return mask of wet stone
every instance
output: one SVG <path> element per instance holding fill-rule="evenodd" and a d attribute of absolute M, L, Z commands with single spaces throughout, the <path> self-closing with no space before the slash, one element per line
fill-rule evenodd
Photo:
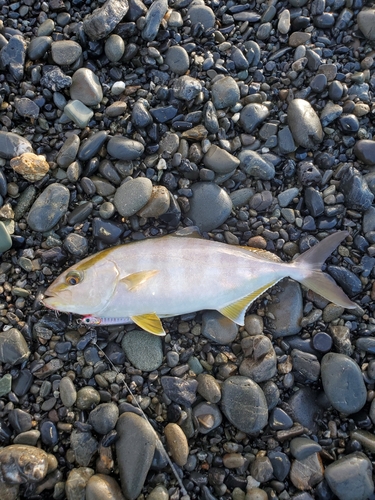
<path fill-rule="evenodd" d="M 271 450 L 268 454 L 268 458 L 270 459 L 273 469 L 274 475 L 278 481 L 282 481 L 286 478 L 289 473 L 290 469 L 290 462 L 288 457 L 285 453 Z"/>
<path fill-rule="evenodd" d="M 61 379 L 59 387 L 60 395 L 61 400 L 64 406 L 68 408 L 72 407 L 75 403 L 77 397 L 77 393 L 73 382 L 70 377 L 65 376 Z"/>
<path fill-rule="evenodd" d="M 333 407 L 342 413 L 349 414 L 355 413 L 363 407 L 366 401 L 366 389 L 360 369 L 356 362 L 345 354 L 329 353 L 323 357 L 321 365 L 321 373 L 323 386 L 325 393 Z"/>
<path fill-rule="evenodd" d="M 87 254 L 88 250 L 88 243 L 87 238 L 79 234 L 73 233 L 65 237 L 64 243 L 64 247 L 70 254 L 81 258 Z"/>
<path fill-rule="evenodd" d="M 120 136 L 114 136 L 108 141 L 107 148 L 108 154 L 117 159 L 122 160 L 134 160 L 139 158 L 143 154 L 144 150 L 144 146 L 140 142 Z"/>
<path fill-rule="evenodd" d="M 275 300 L 267 306 L 268 311 L 273 315 L 274 319 L 268 318 L 267 322 L 274 338 L 294 335 L 299 333 L 301 329 L 300 322 L 303 316 L 303 309 L 301 289 L 299 284 L 289 279 L 286 279 L 280 282 L 281 291 L 275 294 Z"/>
<path fill-rule="evenodd" d="M 155 433 L 151 427 L 145 419 L 133 413 L 125 413 L 120 416 L 116 428 L 118 435 L 118 439 L 116 442 L 116 449 L 118 465 L 121 482 L 122 490 L 126 498 L 132 499 L 136 499 L 141 491 L 153 459 L 156 446 L 156 438 Z"/>
<path fill-rule="evenodd" d="M 340 460 L 334 462 L 325 469 L 325 478 L 330 488 L 337 497 L 341 500 L 365 500 L 373 495 L 374 485 L 372 477 L 372 466 L 370 460 L 362 453 L 357 452 L 345 456 Z"/>
<path fill-rule="evenodd" d="M 125 49 L 125 45 L 124 41 L 120 36 L 116 34 L 112 34 L 106 41 L 104 47 L 105 53 L 108 58 L 111 62 L 118 62 L 122 57 L 124 53 Z"/>
<path fill-rule="evenodd" d="M 23 36 L 16 34 L 11 36 L 8 43 L 1 48 L 0 53 L 0 65 L 7 68 L 9 72 L 16 81 L 21 81 L 24 75 L 24 67 L 26 55 L 26 50 L 27 46 Z"/>
<path fill-rule="evenodd" d="M 58 442 L 59 436 L 56 426 L 53 422 L 47 420 L 41 423 L 40 427 L 41 439 L 44 445 L 48 446 L 46 447 L 51 447 L 55 446 Z"/>
<path fill-rule="evenodd" d="M 239 373 L 250 378 L 257 383 L 263 382 L 272 378 L 276 373 L 276 355 L 271 342 L 268 338 L 262 335 L 256 335 L 244 338 L 241 342 L 241 346 L 245 356 L 239 368 Z"/>
<path fill-rule="evenodd" d="M 97 9 L 95 9 L 93 13 L 86 16 L 83 21 L 83 28 L 88 37 L 94 40 L 98 40 L 104 38 L 110 34 L 125 15 L 129 9 L 128 0 L 107 0 L 103 6 Z"/>
<path fill-rule="evenodd" d="M 216 184 L 209 182 L 199 182 L 192 185 L 193 196 L 190 199 L 190 208 L 186 215 L 188 217 L 199 227 L 201 231 L 209 231 L 218 227 L 226 221 L 230 214 L 232 209 L 232 203 L 227 193 Z"/>
<path fill-rule="evenodd" d="M 96 474 L 89 478 L 85 491 L 85 500 L 125 500 L 120 487 L 116 480 L 112 477 L 104 474 Z M 150 495 L 147 497 L 150 498 Z"/>
<path fill-rule="evenodd" d="M 5 252 L 11 248 L 12 246 L 12 240 L 6 228 L 6 227 L 2 221 L 0 221 L 0 252 Z"/>
<path fill-rule="evenodd" d="M 77 154 L 80 144 L 80 140 L 78 136 L 74 134 L 67 138 L 60 150 L 58 155 L 56 159 L 57 164 L 62 168 L 67 168 L 76 158 Z"/>
<path fill-rule="evenodd" d="M 43 232 L 47 231 L 53 228 L 65 213 L 68 207 L 70 196 L 69 190 L 65 186 L 55 183 L 48 186 L 36 200 L 30 210 L 27 220 L 28 224 L 33 230 Z"/>
<path fill-rule="evenodd" d="M 206 434 L 210 432 L 221 425 L 222 421 L 222 415 L 218 406 L 215 404 L 208 402 L 202 402 L 193 407 L 193 414 L 197 427 L 198 432 L 202 434 Z"/>
<path fill-rule="evenodd" d="M 240 376 L 234 376 L 225 380 L 222 386 L 222 394 L 221 407 L 224 414 L 233 425 L 240 430 L 249 434 L 256 434 L 267 425 L 268 415 L 267 403 L 264 394 L 258 384 L 246 377 Z"/>
<path fill-rule="evenodd" d="M 198 23 L 201 23 L 205 29 L 213 28 L 215 24 L 215 15 L 213 11 L 210 7 L 206 6 L 203 4 L 194 3 L 188 10 L 188 14 L 190 18 L 191 23 L 193 26 Z"/>
<path fill-rule="evenodd" d="M 103 403 L 100 404 L 90 412 L 89 418 L 89 422 L 97 433 L 104 435 L 106 434 L 115 428 L 119 414 L 118 406 L 113 403 Z"/>
<path fill-rule="evenodd" d="M 273 165 L 256 152 L 251 150 L 244 149 L 239 153 L 238 158 L 240 161 L 240 167 L 246 174 L 255 178 L 256 179 L 266 180 L 270 180 L 274 178 L 275 174 L 275 169 Z"/>
<path fill-rule="evenodd" d="M 190 407 L 194 403 L 196 399 L 196 394 L 198 382 L 194 379 L 181 379 L 177 377 L 167 376 L 162 376 L 161 379 L 161 383 L 164 391 L 167 397 L 171 400 L 178 404 Z"/>
<path fill-rule="evenodd" d="M 280 408 L 276 407 L 270 413 L 269 420 L 269 424 L 272 430 L 281 430 L 290 429 L 293 425 L 293 421 L 290 417 L 285 411 Z"/>
<path fill-rule="evenodd" d="M 242 127 L 246 133 L 252 133 L 269 115 L 269 111 L 267 107 L 261 104 L 255 103 L 251 103 L 244 106 L 240 113 L 240 118 L 239 122 Z"/>
<path fill-rule="evenodd" d="M 324 471 L 322 462 L 318 453 L 314 453 L 306 458 L 299 460 L 295 460 L 292 464 L 290 472 L 290 478 L 292 482 L 295 487 L 301 490 L 310 490 L 315 486 L 322 481 Z"/>
<path fill-rule="evenodd" d="M 323 138 L 323 130 L 319 119 L 316 113 L 310 104 L 310 103 L 302 99 L 294 99 L 289 104 L 287 113 L 288 123 L 294 139 L 297 144 L 307 149 L 315 149 L 318 144 L 322 142 Z"/>
<path fill-rule="evenodd" d="M 31 446 L 18 444 L 14 444 L 0 449 L 0 462 L 2 465 L 2 481 L 12 484 L 22 484 L 39 482 L 46 476 L 48 469 L 48 454 L 43 450 L 39 448 Z"/>
<path fill-rule="evenodd" d="M 8 363 L 13 366 L 14 365 L 21 364 L 29 358 L 30 354 L 27 343 L 20 331 L 15 328 L 10 329 L 2 332 L 0 332 L 0 361 L 3 363 Z"/>
<path fill-rule="evenodd" d="M 121 344 L 124 351 L 131 364 L 140 370 L 149 372 L 158 369 L 162 362 L 163 356 L 162 341 L 161 337 L 149 333 L 142 330 L 133 330 L 125 335 Z"/>
<path fill-rule="evenodd" d="M 74 63 L 82 54 L 82 49 L 80 45 L 76 42 L 71 40 L 52 41 L 51 48 L 51 53 L 53 61 L 57 64 L 61 66 L 70 65 Z"/>
<path fill-rule="evenodd" d="M 145 25 L 143 29 L 141 34 L 143 39 L 149 42 L 154 40 L 157 35 L 162 21 L 164 17 L 168 10 L 168 0 L 157 0 L 152 3 L 149 9 L 146 14 L 145 19 Z"/>
<path fill-rule="evenodd" d="M 51 46 L 52 40 L 51 36 L 39 36 L 32 39 L 29 44 L 27 50 L 27 54 L 29 59 L 33 61 L 35 60 L 42 59 Z"/>
<path fill-rule="evenodd" d="M 78 153 L 78 159 L 82 161 L 87 161 L 94 157 L 99 151 L 106 141 L 108 137 L 107 131 L 100 131 L 93 134 L 88 138 L 82 141 L 79 148 Z"/>
<path fill-rule="evenodd" d="M 325 353 L 330 351 L 332 346 L 332 339 L 327 333 L 323 332 L 319 332 L 314 335 L 312 342 L 313 346 L 317 351 Z"/>
<path fill-rule="evenodd" d="M 302 437 L 298 437 L 291 440 L 290 445 L 291 454 L 298 460 L 302 460 L 306 458 L 314 453 L 318 453 L 321 451 L 322 447 L 317 443 L 311 439 L 306 438 Z"/>
<path fill-rule="evenodd" d="M 103 97 L 103 93 L 101 85 L 97 76 L 94 72 L 87 68 L 80 68 L 73 74 L 70 89 L 71 99 L 80 101 L 87 106 L 95 106 L 99 104 Z"/>
<path fill-rule="evenodd" d="M 240 98 L 240 92 L 237 83 L 232 77 L 228 76 L 218 79 L 212 86 L 211 91 L 213 104 L 216 109 L 222 109 L 236 105 Z"/>

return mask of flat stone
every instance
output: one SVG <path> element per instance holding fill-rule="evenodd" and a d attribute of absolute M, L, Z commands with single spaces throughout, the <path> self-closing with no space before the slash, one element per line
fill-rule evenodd
<path fill-rule="evenodd" d="M 180 426 L 174 423 L 168 423 L 165 428 L 164 431 L 167 443 L 168 449 L 174 462 L 179 466 L 182 467 L 187 463 L 189 453 L 189 449 L 188 442 L 186 436 Z"/>
<path fill-rule="evenodd" d="M 67 210 L 70 198 L 70 193 L 68 189 L 61 184 L 54 183 L 47 186 L 34 203 L 31 208 L 28 215 L 27 220 L 29 227 L 35 231 L 44 232 L 52 229 L 66 212 Z"/>
<path fill-rule="evenodd" d="M 134 160 L 139 158 L 143 154 L 144 150 L 143 144 L 137 141 L 121 136 L 113 136 L 109 141 L 107 145 L 107 150 L 110 155 L 115 158 L 121 160 Z"/>
<path fill-rule="evenodd" d="M 327 353 L 323 358 L 321 364 L 321 376 L 324 391 L 332 406 L 337 410 L 347 415 L 355 413 L 362 409 L 366 402 L 367 393 L 366 388 L 361 371 L 357 363 L 351 358 L 343 354 L 333 353 Z"/>
<path fill-rule="evenodd" d="M 246 133 L 251 133 L 268 117 L 270 112 L 268 108 L 261 104 L 255 103 L 251 103 L 244 106 L 240 113 L 240 117 L 239 122 L 242 127 Z"/>
<path fill-rule="evenodd" d="M 14 170 L 16 172 L 30 182 L 35 182 L 42 179 L 48 172 L 50 167 L 46 159 L 43 155 L 37 155 L 33 153 L 23 153 L 23 154 L 14 158 L 10 161 L 10 165 Z"/>
<path fill-rule="evenodd" d="M 100 150 L 105 143 L 108 137 L 108 133 L 105 131 L 100 131 L 93 134 L 88 138 L 83 140 L 79 147 L 77 156 L 79 160 L 85 162 L 89 160 L 95 156 Z"/>
<path fill-rule="evenodd" d="M 150 372 L 159 368 L 163 359 L 163 349 L 161 337 L 149 333 L 141 330 L 132 330 L 125 335 L 122 341 L 121 345 L 128 359 L 133 366 L 143 371 Z"/>
<path fill-rule="evenodd" d="M 118 420 L 116 429 L 118 433 L 118 439 L 116 442 L 116 449 L 118 466 L 121 482 L 122 490 L 125 496 L 129 500 L 135 500 L 141 492 L 148 472 L 153 459 L 156 447 L 156 436 L 150 424 L 144 418 L 132 413 L 127 412 L 122 414 Z"/>
<path fill-rule="evenodd" d="M 85 491 L 85 500 L 125 500 L 125 498 L 118 483 L 113 477 L 103 474 L 96 474 L 91 476 L 87 483 Z"/>
<path fill-rule="evenodd" d="M 221 398 L 221 386 L 211 374 L 202 373 L 197 376 L 198 386 L 197 391 L 205 400 L 211 403 L 218 403 Z"/>
<path fill-rule="evenodd" d="M 155 0 L 151 5 L 148 10 L 145 17 L 145 24 L 143 29 L 141 33 L 142 38 L 148 42 L 153 41 L 156 37 L 158 33 L 161 23 L 164 17 L 168 10 L 168 0 Z"/>
<path fill-rule="evenodd" d="M 324 470 L 322 462 L 320 457 L 318 453 L 314 453 L 306 458 L 299 460 L 295 460 L 292 464 L 290 472 L 290 479 L 294 486 L 300 490 L 310 490 L 316 485 L 321 482 L 323 478 Z"/>
<path fill-rule="evenodd" d="M 240 161 L 240 167 L 246 174 L 255 178 L 256 179 L 266 180 L 270 180 L 274 178 L 275 174 L 275 169 L 273 165 L 256 152 L 249 149 L 244 149 L 239 153 L 238 158 Z"/>
<path fill-rule="evenodd" d="M 240 93 L 239 88 L 235 80 L 231 76 L 227 76 L 218 80 L 213 84 L 211 89 L 212 99 L 214 105 L 216 109 L 222 109 L 233 106 L 239 102 L 240 98 Z"/>
<path fill-rule="evenodd" d="M 60 397 L 63 404 L 65 406 L 68 408 L 72 407 L 75 403 L 77 398 L 77 392 L 74 383 L 70 377 L 64 376 L 60 381 L 59 389 L 60 393 Z"/>
<path fill-rule="evenodd" d="M 189 56 L 185 48 L 176 45 L 176 46 L 169 47 L 165 54 L 164 58 L 164 62 L 168 65 L 171 71 L 179 75 L 184 75 L 188 71 L 190 64 Z"/>
<path fill-rule="evenodd" d="M 98 40 L 104 38 L 110 34 L 125 15 L 129 8 L 128 0 L 107 0 L 103 6 L 97 9 L 95 9 L 93 13 L 86 16 L 83 21 L 83 28 L 86 34 L 93 40 Z"/>
<path fill-rule="evenodd" d="M 73 100 L 68 102 L 68 104 L 64 107 L 64 111 L 65 115 L 75 123 L 78 127 L 83 128 L 87 126 L 94 114 L 94 112 L 79 100 Z"/>
<path fill-rule="evenodd" d="M 129 217 L 135 214 L 145 206 L 151 197 L 152 191 L 152 184 L 150 179 L 140 177 L 133 180 L 130 180 L 121 185 L 116 191 L 113 202 L 118 212 L 124 217 Z"/>
<path fill-rule="evenodd" d="M 375 165 L 375 141 L 366 139 L 362 140 L 358 140 L 354 146 L 353 151 L 357 158 L 361 161 L 367 165 Z"/>
<path fill-rule="evenodd" d="M 2 481 L 12 484 L 20 484 L 35 483 L 41 481 L 46 475 L 48 471 L 48 454 L 42 449 L 32 446 L 18 444 L 14 444 L 0 449 L 1 477 Z"/>
<path fill-rule="evenodd" d="M 28 152 L 34 152 L 31 144 L 28 140 L 17 134 L 12 132 L 8 132 L 0 131 L 0 158 L 11 159 L 18 156 Z"/>
<path fill-rule="evenodd" d="M 28 360 L 30 353 L 27 343 L 24 337 L 20 331 L 15 328 L 10 329 L 5 331 L 0 332 L 0 361 L 3 363 L 9 363 L 11 366 L 20 364 Z"/>
<path fill-rule="evenodd" d="M 196 398 L 196 394 L 198 382 L 194 379 L 182 379 L 178 377 L 168 376 L 162 376 L 161 379 L 161 383 L 164 391 L 168 398 L 177 403 L 189 407 L 195 402 Z"/>
<path fill-rule="evenodd" d="M 288 106 L 287 114 L 288 124 L 292 133 L 295 142 L 299 145 L 307 149 L 315 149 L 319 143 L 321 143 L 323 139 L 323 130 L 319 118 L 309 102 L 302 99 L 293 99 Z"/>
<path fill-rule="evenodd" d="M 26 97 L 16 97 L 14 101 L 15 107 L 17 112 L 20 116 L 34 120 L 39 116 L 40 108 L 35 102 L 30 99 Z"/>
<path fill-rule="evenodd" d="M 192 185 L 193 196 L 190 200 L 190 208 L 186 215 L 188 217 L 199 227 L 201 231 L 210 231 L 217 228 L 226 221 L 230 214 L 232 209 L 232 203 L 227 193 L 215 183 L 207 182 L 199 182 Z"/>
<path fill-rule="evenodd" d="M 325 470 L 325 478 L 332 492 L 341 500 L 367 500 L 373 494 L 374 488 L 374 483 L 372 477 L 372 465 L 370 461 L 364 453 L 356 452 L 345 456 L 329 465 Z"/>
<path fill-rule="evenodd" d="M 219 174 L 223 174 L 231 172 L 240 164 L 240 160 L 229 153 L 225 150 L 221 148 L 216 145 L 211 145 L 209 149 L 205 155 L 203 161 L 206 167 L 210 168 L 210 169 Z"/>
<path fill-rule="evenodd" d="M 256 434 L 266 426 L 268 419 L 268 412 L 267 403 L 264 394 L 259 386 L 248 377 L 238 376 L 234 376 L 225 380 L 222 386 L 222 392 L 221 409 L 230 422 L 238 429 L 243 432 L 250 434 Z"/>
<path fill-rule="evenodd" d="M 210 28 L 214 27 L 216 19 L 213 10 L 209 7 L 203 4 L 194 3 L 188 10 L 188 14 L 190 18 L 191 23 L 193 26 L 198 23 L 202 23 L 203 26 L 206 30 Z"/>
<path fill-rule="evenodd" d="M 57 64 L 61 66 L 70 65 L 74 63 L 82 54 L 82 49 L 80 45 L 76 42 L 71 40 L 61 40 L 52 42 L 51 47 L 51 54 L 53 61 Z"/>
<path fill-rule="evenodd" d="M 78 135 L 74 134 L 67 138 L 60 150 L 58 154 L 56 159 L 56 163 L 62 168 L 66 169 L 69 165 L 75 161 L 78 151 L 80 144 L 80 139 Z"/>
<path fill-rule="evenodd" d="M 17 34 L 12 36 L 11 36 L 7 44 L 2 47 L 0 51 L 0 65 L 7 68 L 12 77 L 17 81 L 21 81 L 24 75 L 24 68 L 26 55 L 26 51 L 27 45 L 22 35 Z"/>
<path fill-rule="evenodd" d="M 87 106 L 95 106 L 99 104 L 103 98 L 103 91 L 99 79 L 94 72 L 87 68 L 80 68 L 73 74 L 70 89 L 71 99 L 80 101 Z"/>

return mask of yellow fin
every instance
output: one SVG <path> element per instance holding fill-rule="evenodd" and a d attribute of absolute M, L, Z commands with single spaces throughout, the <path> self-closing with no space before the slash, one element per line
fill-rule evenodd
<path fill-rule="evenodd" d="M 280 262 L 282 262 L 282 258 L 281 260 L 277 255 L 270 252 L 266 250 L 253 247 L 241 246 L 239 247 L 250 252 L 257 254 L 257 257 L 262 258 L 269 261 Z"/>
<path fill-rule="evenodd" d="M 242 298 L 237 301 L 226 306 L 219 310 L 219 312 L 229 319 L 236 323 L 240 325 L 244 325 L 244 317 L 247 309 L 252 302 L 259 296 L 269 288 L 274 285 L 278 281 L 276 280 L 262 287 L 248 295 Z"/>
<path fill-rule="evenodd" d="M 132 290 L 138 286 L 144 283 L 153 276 L 159 272 L 158 270 L 150 270 L 148 271 L 142 271 L 130 274 L 120 280 L 120 282 L 126 284 L 129 290 Z"/>
<path fill-rule="evenodd" d="M 131 320 L 143 329 L 153 334 L 162 336 L 166 335 L 163 327 L 159 317 L 154 313 L 145 314 L 136 316 L 131 316 Z"/>

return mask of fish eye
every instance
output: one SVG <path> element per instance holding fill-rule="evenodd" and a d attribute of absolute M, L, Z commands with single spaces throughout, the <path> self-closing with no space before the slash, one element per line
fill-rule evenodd
<path fill-rule="evenodd" d="M 67 284 L 72 285 L 76 285 L 79 283 L 83 280 L 83 275 L 81 272 L 75 271 L 70 271 L 66 276 L 65 280 Z"/>

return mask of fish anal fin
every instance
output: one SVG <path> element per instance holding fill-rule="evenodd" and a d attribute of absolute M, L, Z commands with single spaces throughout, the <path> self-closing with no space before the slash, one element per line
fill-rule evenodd
<path fill-rule="evenodd" d="M 229 319 L 236 323 L 240 325 L 244 325 L 244 317 L 247 309 L 254 300 L 277 282 L 279 280 L 276 280 L 262 287 L 242 298 L 220 309 L 219 308 L 219 312 Z"/>
<path fill-rule="evenodd" d="M 131 320 L 138 326 L 146 331 L 155 335 L 163 336 L 167 334 L 166 333 L 162 325 L 160 318 L 154 313 L 150 313 L 141 315 L 131 316 Z"/>
<path fill-rule="evenodd" d="M 148 270 L 146 271 L 142 271 L 133 273 L 126 276 L 120 280 L 120 282 L 126 284 L 126 285 L 130 291 L 141 285 L 151 278 L 159 272 L 158 270 Z"/>

